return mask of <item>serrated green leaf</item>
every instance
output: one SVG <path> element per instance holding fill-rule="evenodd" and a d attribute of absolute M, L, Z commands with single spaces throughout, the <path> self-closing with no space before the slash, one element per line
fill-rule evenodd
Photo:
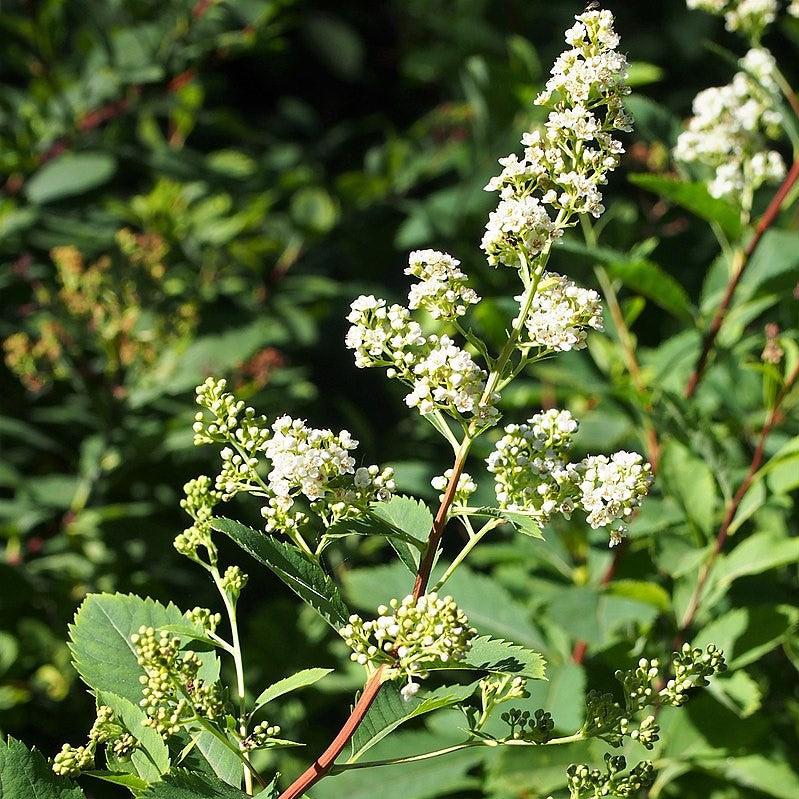
<path fill-rule="evenodd" d="M 85 599 L 76 614 L 74 623 L 69 627 L 70 643 L 74 666 L 85 683 L 94 690 L 114 693 L 136 704 L 141 700 L 140 668 L 130 638 L 141 626 L 183 628 L 195 634 L 199 630 L 189 623 L 180 610 L 174 605 L 163 606 L 151 599 L 119 594 L 92 594 Z"/>
<path fill-rule="evenodd" d="M 387 501 L 374 503 L 368 510 L 356 518 L 342 520 L 333 524 L 326 532 L 326 537 L 337 538 L 353 535 L 376 535 L 385 536 L 410 573 L 415 574 L 418 567 L 420 555 L 424 549 L 433 523 L 433 517 L 426 505 L 419 500 L 406 496 L 398 495 Z"/>
<path fill-rule="evenodd" d="M 161 782 L 153 784 L 149 788 L 139 795 L 139 799 L 242 799 L 247 794 L 210 775 L 199 775 L 181 769 L 177 769 L 164 776 Z"/>
<path fill-rule="evenodd" d="M 18 740 L 10 737 L 6 740 L 0 739 L 0 799 L 86 799 L 83 791 L 70 780 L 55 775 L 42 755 L 37 750 L 30 750 Z"/>
<path fill-rule="evenodd" d="M 631 183 L 679 205 L 707 221 L 717 223 L 729 238 L 737 240 L 741 236 L 742 230 L 739 212 L 734 206 L 723 200 L 712 197 L 704 183 L 684 181 L 679 179 L 653 174 L 640 173 L 630 175 L 629 179 Z"/>
<path fill-rule="evenodd" d="M 215 518 L 211 520 L 212 528 L 227 535 L 246 552 L 266 566 L 302 599 L 313 608 L 335 629 L 344 625 L 350 614 L 340 595 L 338 588 L 331 578 L 325 573 L 320 565 L 294 547 L 231 519 Z"/>
<path fill-rule="evenodd" d="M 383 685 L 378 695 L 352 738 L 349 763 L 355 762 L 367 751 L 400 726 L 413 719 L 431 712 L 455 705 L 462 702 L 473 694 L 478 683 L 467 685 L 443 686 L 422 696 L 413 697 L 408 702 L 404 701 L 400 693 L 400 688 L 392 682 Z"/>
<path fill-rule="evenodd" d="M 279 697 L 304 687 L 312 685 L 329 674 L 332 673 L 333 669 L 320 668 L 309 668 L 298 672 L 291 676 L 280 680 L 266 688 L 258 697 L 255 702 L 256 709 Z"/>

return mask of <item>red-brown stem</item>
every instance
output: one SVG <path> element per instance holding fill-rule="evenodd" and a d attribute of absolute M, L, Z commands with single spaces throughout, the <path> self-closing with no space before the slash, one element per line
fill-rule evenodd
<path fill-rule="evenodd" d="M 326 750 L 280 795 L 279 799 L 297 799 L 328 774 L 338 757 L 349 742 L 376 698 L 382 686 L 385 674 L 385 667 L 381 666 L 367 682 L 361 695 L 348 718 Z M 420 561 L 413 589 L 413 595 L 416 599 L 423 594 L 427 587 L 438 547 L 442 538 L 449 510 L 453 502 L 458 483 L 463 470 L 471 441 L 466 438 L 457 453 L 450 478 L 433 523 L 426 548 Z"/>
<path fill-rule="evenodd" d="M 697 583 L 688 603 L 675 640 L 675 649 L 682 645 L 684 633 L 692 624 L 701 604 L 702 594 L 717 559 L 726 544 L 730 527 L 741 503 L 762 463 L 767 439 L 773 428 L 781 419 L 780 406 L 799 376 L 799 364 L 797 364 L 787 378 L 772 407 L 768 414 L 764 425 L 759 436 L 747 474 L 733 497 L 728 504 L 712 550 L 699 572 Z"/>
<path fill-rule="evenodd" d="M 341 752 L 346 746 L 352 737 L 379 693 L 383 679 L 385 667 L 381 666 L 372 676 L 366 684 L 349 717 L 336 736 L 324 752 L 280 795 L 280 799 L 298 799 L 312 786 L 327 774 Z"/>
<path fill-rule="evenodd" d="M 703 339 L 701 351 L 685 389 L 685 397 L 690 399 L 695 393 L 699 384 L 703 377 L 718 334 L 728 312 L 738 285 L 753 255 L 764 235 L 776 219 L 787 196 L 799 177 L 799 159 L 793 165 L 775 194 L 761 218 L 751 239 L 743 250 L 739 251 L 733 267 L 733 271 L 720 304 Z"/>

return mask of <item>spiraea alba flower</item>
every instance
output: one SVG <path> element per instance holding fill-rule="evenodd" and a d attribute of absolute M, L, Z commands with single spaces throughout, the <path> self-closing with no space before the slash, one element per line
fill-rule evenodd
<path fill-rule="evenodd" d="M 585 348 L 587 339 L 587 330 L 603 331 L 603 317 L 601 300 L 598 292 L 580 287 L 564 276 L 546 271 L 542 276 L 530 310 L 525 320 L 526 336 L 521 342 L 521 347 L 536 347 L 547 351 L 561 352 Z M 517 296 L 517 302 L 523 299 Z"/>
<path fill-rule="evenodd" d="M 611 456 L 591 455 L 576 463 L 569 462 L 569 453 L 578 425 L 569 412 L 552 409 L 536 415 L 525 423 L 508 425 L 487 461 L 488 470 L 494 474 L 497 502 L 501 508 L 526 514 L 541 524 L 546 524 L 556 512 L 568 518 L 577 507 L 585 512 L 588 523 L 594 528 L 609 527 L 611 547 L 619 542 L 624 531 L 623 523 L 640 504 L 651 483 L 651 468 L 639 454 L 620 451 Z"/>
<path fill-rule="evenodd" d="M 677 161 L 710 171 L 708 189 L 714 197 L 741 198 L 745 208 L 750 204 L 752 195 L 762 184 L 778 181 L 784 176 L 785 167 L 781 154 L 769 148 L 769 142 L 779 137 L 783 119 L 776 97 L 775 65 L 772 55 L 764 48 L 751 49 L 740 63 L 742 68 L 728 85 L 705 89 L 697 95 L 693 104 L 694 115 L 689 121 L 686 130 L 680 134 L 673 154 Z"/>
<path fill-rule="evenodd" d="M 717 16 L 724 16 L 726 30 L 744 35 L 754 41 L 759 41 L 764 31 L 776 18 L 779 7 L 779 0 L 687 0 L 688 8 L 705 11 Z M 792 13 L 790 5 L 787 13 Z"/>
<path fill-rule="evenodd" d="M 346 345 L 355 352 L 356 365 L 360 367 L 386 366 L 388 377 L 399 379 L 411 389 L 404 400 L 409 407 L 416 408 L 424 415 L 440 410 L 457 417 L 475 418 L 487 424 L 495 417 L 493 396 L 485 397 L 486 372 L 476 364 L 471 354 L 460 346 L 448 335 L 423 335 L 420 324 L 411 318 L 409 309 L 398 305 L 388 306 L 384 300 L 369 296 L 361 296 L 353 302 L 347 319 L 351 324 L 346 337 Z"/>
<path fill-rule="evenodd" d="M 419 250 L 411 253 L 409 257 L 409 267 L 405 270 L 405 274 L 418 278 L 419 282 L 412 285 L 408 297 L 408 306 L 411 310 L 422 308 L 428 311 L 434 319 L 443 319 L 448 320 L 465 315 L 469 306 L 479 302 L 480 298 L 474 290 L 468 286 L 466 274 L 459 268 L 460 262 L 448 254 L 433 250 Z"/>
<path fill-rule="evenodd" d="M 566 32 L 566 42 L 571 47 L 558 57 L 544 90 L 536 99 L 537 104 L 554 106 L 543 129 L 526 133 L 521 141 L 525 148 L 523 159 L 513 154 L 499 160 L 504 170 L 487 184 L 486 189 L 500 192 L 500 203 L 490 217 L 481 245 L 490 263 L 518 267 L 529 262 L 549 247 L 576 214 L 590 214 L 597 217 L 604 211 L 600 187 L 607 182 L 607 174 L 617 167 L 623 148 L 611 133 L 631 129 L 621 99 L 630 91 L 625 82 L 628 68 L 625 56 L 617 51 L 619 39 L 613 28 L 613 14 L 604 10 L 586 12 L 576 17 L 575 25 Z"/>

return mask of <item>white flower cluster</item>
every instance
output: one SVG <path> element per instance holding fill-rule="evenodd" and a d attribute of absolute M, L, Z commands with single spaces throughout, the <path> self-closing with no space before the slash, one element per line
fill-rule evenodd
<path fill-rule="evenodd" d="M 457 664 L 463 660 L 477 631 L 468 626 L 468 619 L 450 596 L 440 598 L 435 592 L 416 598 L 410 595 L 401 600 L 392 599 L 388 605 L 379 606 L 377 619 L 366 621 L 354 614 L 349 619 L 349 623 L 340 630 L 340 634 L 353 651 L 351 657 L 353 661 L 372 669 L 381 664 L 389 665 L 397 676 L 425 678 L 429 669 L 444 664 Z M 408 699 L 417 691 L 414 687 L 403 692 L 404 698 Z"/>
<path fill-rule="evenodd" d="M 586 11 L 576 17 L 576 24 L 566 32 L 565 39 L 570 48 L 557 58 L 544 91 L 536 99 L 537 104 L 555 103 L 543 130 L 526 133 L 521 141 L 525 148 L 523 160 L 512 154 L 500 160 L 504 171 L 488 183 L 485 190 L 500 191 L 501 200 L 497 209 L 490 216 L 482 246 L 490 263 L 519 267 L 523 258 L 528 261 L 546 249 L 554 239 L 560 236 L 574 214 L 590 213 L 597 218 L 604 210 L 600 186 L 606 183 L 608 173 L 617 167 L 623 148 L 612 136 L 612 131 L 630 131 L 630 121 L 624 109 L 622 98 L 630 92 L 625 83 L 628 67 L 625 56 L 616 50 L 620 40 L 614 30 L 611 11 Z M 552 216 L 546 206 L 551 206 L 556 217 Z"/>
<path fill-rule="evenodd" d="M 597 292 L 579 287 L 569 279 L 556 273 L 544 272 L 542 276 L 529 313 L 525 321 L 528 338 L 520 343 L 523 348 L 537 347 L 547 350 L 562 352 L 586 347 L 587 329 L 603 331 L 603 316 L 600 296 Z M 514 298 L 521 303 L 522 296 Z"/>
<path fill-rule="evenodd" d="M 638 454 L 619 451 L 609 458 L 603 455 L 589 456 L 577 463 L 569 463 L 568 456 L 578 424 L 568 411 L 552 409 L 536 415 L 525 424 L 506 426 L 504 434 L 487 460 L 488 470 L 494 474 L 497 501 L 501 508 L 527 514 L 540 523 L 545 525 L 556 512 L 568 518 L 577 506 L 586 513 L 588 522 L 593 528 L 611 527 L 611 546 L 618 543 L 623 532 L 622 522 L 639 506 L 652 481 L 651 468 Z"/>
<path fill-rule="evenodd" d="M 266 521 L 266 531 L 290 531 L 307 521 L 306 513 L 295 507 L 295 500 L 302 496 L 328 525 L 351 510 L 364 509 L 375 499 L 388 499 L 394 489 L 393 471 L 375 466 L 357 468 L 352 452 L 359 444 L 346 429 L 336 434 L 330 430 L 310 428 L 304 420 L 281 416 L 269 427 L 267 420 L 226 391 L 226 381 L 209 378 L 197 390 L 197 402 L 203 410 L 197 413 L 194 428 L 196 444 L 221 443 L 226 444 L 221 451 L 222 467 L 211 488 L 210 478 L 202 477 L 186 485 L 186 498 L 181 504 L 196 522 L 175 542 L 180 551 L 193 557 L 199 545 L 213 552 L 208 525 L 213 506 L 220 500 L 229 500 L 238 493 L 247 492 L 266 500 L 261 512 Z M 269 465 L 261 470 L 262 457 Z"/>
<path fill-rule="evenodd" d="M 714 197 L 743 197 L 742 204 L 748 204 L 751 194 L 764 183 L 781 180 L 785 172 L 785 165 L 779 153 L 768 148 L 768 140 L 779 138 L 782 118 L 774 93 L 774 59 L 765 49 L 752 49 L 741 62 L 744 71 L 737 72 L 729 85 L 702 90 L 693 101 L 693 114 L 686 130 L 680 134 L 674 152 L 675 159 L 684 163 L 701 165 L 714 171 L 708 187 Z"/>
<path fill-rule="evenodd" d="M 644 462 L 640 454 L 620 451 L 611 456 L 597 455 L 587 457 L 579 465 L 580 479 L 579 483 L 580 503 L 587 515 L 587 521 L 594 529 L 609 526 L 630 516 L 633 510 L 639 507 L 641 502 L 648 492 L 652 479 L 650 464 Z M 619 543 L 618 538 L 612 538 L 611 543 Z"/>
<path fill-rule="evenodd" d="M 480 298 L 473 289 L 468 286 L 466 276 L 460 268 L 460 262 L 448 254 L 429 249 L 411 252 L 409 259 L 409 266 L 404 273 L 418 278 L 420 282 L 413 284 L 408 295 L 409 309 L 421 308 L 428 311 L 434 319 L 451 320 L 466 314 L 468 306 L 479 302 Z"/>
<path fill-rule="evenodd" d="M 755 41 L 759 40 L 767 26 L 775 21 L 779 5 L 778 0 L 687 0 L 687 8 L 702 10 L 715 15 L 724 17 L 727 30 L 740 33 Z M 793 13 L 792 6 L 798 4 L 793 0 L 788 9 L 788 13 Z"/>
<path fill-rule="evenodd" d="M 488 425 L 497 415 L 493 407 L 495 396 L 484 399 L 486 374 L 474 361 L 469 353 L 455 344 L 449 336 L 423 335 L 420 325 L 411 319 L 409 309 L 398 305 L 387 306 L 386 301 L 372 296 L 361 296 L 353 302 L 347 320 L 352 324 L 346 336 L 346 345 L 355 352 L 356 365 L 360 367 L 385 366 L 389 377 L 401 380 L 411 388 L 405 399 L 407 406 L 417 408 L 423 414 L 428 414 L 441 409 L 453 415 L 469 415 Z"/>
<path fill-rule="evenodd" d="M 552 409 L 535 415 L 527 423 L 506 425 L 505 434 L 498 442 L 487 460 L 488 471 L 494 474 L 497 501 L 501 508 L 528 514 L 541 524 L 546 524 L 555 512 L 559 512 L 568 518 L 574 507 L 574 487 L 577 476 L 576 467 L 568 463 L 567 456 L 578 424 L 569 412 Z"/>
<path fill-rule="evenodd" d="M 504 264 L 519 268 L 522 257 L 531 259 L 540 254 L 550 241 L 560 235 L 562 231 L 556 229 L 552 220 L 538 198 L 527 196 L 503 198 L 495 211 L 491 212 L 481 244 L 490 265 Z"/>
<path fill-rule="evenodd" d="M 794 17 L 799 18 L 799 0 L 791 0 L 791 1 L 787 9 L 788 14 Z"/>

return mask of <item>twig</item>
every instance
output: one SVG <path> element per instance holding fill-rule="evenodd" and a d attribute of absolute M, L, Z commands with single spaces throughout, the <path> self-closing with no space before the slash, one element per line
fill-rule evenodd
<path fill-rule="evenodd" d="M 693 397 L 704 374 L 718 334 L 728 312 L 736 290 L 753 255 L 764 235 L 775 221 L 787 196 L 799 178 L 799 159 L 792 166 L 761 218 L 752 237 L 744 249 L 738 251 L 733 265 L 733 271 L 719 306 L 704 337 L 700 353 L 685 389 L 685 397 L 689 399 Z"/>
<path fill-rule="evenodd" d="M 686 630 L 691 626 L 700 607 L 703 591 L 718 557 L 726 543 L 731 525 L 744 497 L 749 489 L 762 463 L 767 439 L 773 428 L 781 419 L 780 407 L 799 376 L 799 364 L 797 364 L 786 379 L 767 417 L 759 437 L 747 474 L 733 497 L 728 504 L 711 553 L 701 568 L 696 585 L 688 603 L 675 640 L 675 649 L 679 648 Z"/>

